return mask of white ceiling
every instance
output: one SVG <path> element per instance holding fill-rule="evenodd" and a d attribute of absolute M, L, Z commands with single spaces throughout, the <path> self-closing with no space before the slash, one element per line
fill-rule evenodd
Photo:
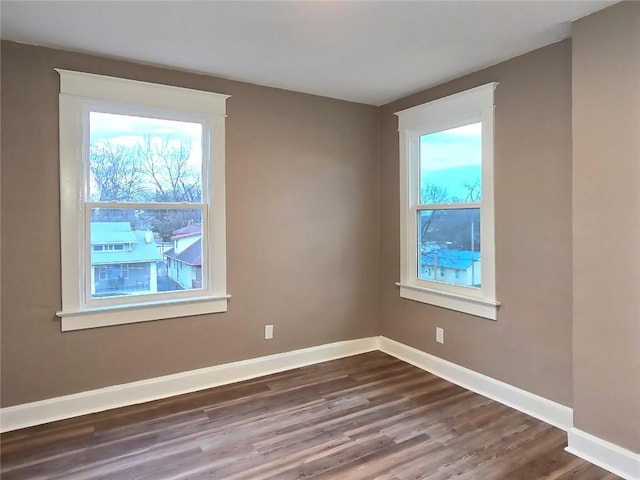
<path fill-rule="evenodd" d="M 237 80 L 375 105 L 379 105 L 565 38 L 570 36 L 570 22 L 612 4 L 617 1 L 445 1 L 399 2 L 341 1 L 320 2 L 312 1 L 273 2 L 235 1 L 225 2 L 203 1 L 3 1 L 0 5 L 2 39 L 92 53 L 216 75 Z"/>

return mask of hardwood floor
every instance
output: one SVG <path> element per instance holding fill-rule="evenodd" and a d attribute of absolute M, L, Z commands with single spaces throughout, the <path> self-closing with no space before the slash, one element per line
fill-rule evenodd
<path fill-rule="evenodd" d="M 27 479 L 115 479 L 119 480 L 210 479 L 240 480 L 271 479 L 382 479 L 393 480 L 416 479 L 542 479 L 609 480 L 619 478 L 564 451 L 567 434 L 531 417 L 445 381 L 378 351 L 217 388 L 2 434 L 1 439 L 1 476 L 2 480 Z"/>

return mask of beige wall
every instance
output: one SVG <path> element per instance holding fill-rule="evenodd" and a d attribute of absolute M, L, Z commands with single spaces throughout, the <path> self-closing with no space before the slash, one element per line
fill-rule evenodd
<path fill-rule="evenodd" d="M 377 334 L 378 219 L 377 214 L 377 108 L 175 71 L 13 43 L 2 42 L 2 240 L 2 324 L 1 328 L 2 368 L 2 407 L 282 351 Z M 227 313 L 62 333 L 55 312 L 60 309 L 60 268 L 58 172 L 58 75 L 52 68 L 56 67 L 229 93 L 227 129 L 228 289 L 233 296 Z M 264 324 L 275 325 L 275 340 L 263 341 Z"/>
<path fill-rule="evenodd" d="M 640 453 L 640 2 L 624 2 L 576 22 L 573 37 L 573 204 L 574 309 L 573 354 L 574 423 L 577 428 Z"/>
<path fill-rule="evenodd" d="M 383 108 L 380 142 L 381 241 L 381 334 L 487 375 L 566 405 L 572 404 L 571 308 L 572 304 L 571 212 L 571 43 L 564 41 L 392 103 Z M 400 298 L 395 282 L 399 280 L 399 196 L 397 120 L 393 112 L 492 81 L 500 82 L 496 90 L 495 131 L 495 199 L 497 295 L 501 304 L 496 322 Z M 444 327 L 445 345 L 435 344 L 435 326 Z"/>

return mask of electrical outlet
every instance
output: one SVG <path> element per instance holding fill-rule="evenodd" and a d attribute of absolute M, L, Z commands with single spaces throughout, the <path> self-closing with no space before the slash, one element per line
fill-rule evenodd
<path fill-rule="evenodd" d="M 273 325 L 265 325 L 265 339 L 272 339 L 273 337 Z"/>
<path fill-rule="evenodd" d="M 443 328 L 437 327 L 436 328 L 436 342 L 439 343 L 443 344 L 444 342 L 444 332 Z"/>

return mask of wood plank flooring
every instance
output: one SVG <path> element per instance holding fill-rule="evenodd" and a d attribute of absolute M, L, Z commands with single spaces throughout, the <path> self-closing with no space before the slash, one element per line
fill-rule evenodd
<path fill-rule="evenodd" d="M 140 405 L 94 414 L 4 434 L 0 437 L 1 479 L 128 480 L 209 479 L 242 480 L 335 479 L 342 480 L 469 479 L 480 480 L 497 479 L 612 480 L 618 477 L 565 452 L 566 433 L 535 419 L 431 375 L 381 352 L 373 352 L 230 385 Z"/>

